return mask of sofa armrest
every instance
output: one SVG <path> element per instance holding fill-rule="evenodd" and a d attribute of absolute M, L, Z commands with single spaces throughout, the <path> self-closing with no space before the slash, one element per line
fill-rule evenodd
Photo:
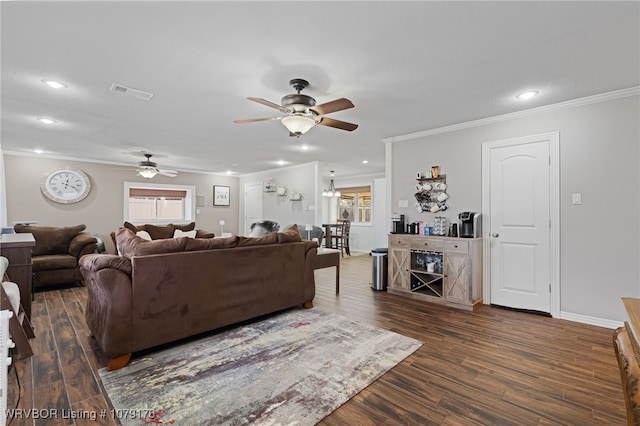
<path fill-rule="evenodd" d="M 80 259 L 79 264 L 82 272 L 96 272 L 108 268 L 117 269 L 129 276 L 131 276 L 132 270 L 131 262 L 128 258 L 110 254 L 100 254 L 92 253 L 84 256 Z"/>
<path fill-rule="evenodd" d="M 133 324 L 132 320 L 133 310 L 133 291 L 131 277 L 131 263 L 129 259 L 118 256 L 106 254 L 89 254 L 84 256 L 79 260 L 80 270 L 85 280 L 87 291 L 87 299 L 85 309 L 85 318 L 88 328 L 105 355 L 112 359 L 129 354 L 134 351 Z"/>
<path fill-rule="evenodd" d="M 97 247 L 97 239 L 90 234 L 85 232 L 81 232 L 74 237 L 71 241 L 69 245 L 69 253 L 78 259 L 84 255 L 90 253 L 94 253 Z"/>

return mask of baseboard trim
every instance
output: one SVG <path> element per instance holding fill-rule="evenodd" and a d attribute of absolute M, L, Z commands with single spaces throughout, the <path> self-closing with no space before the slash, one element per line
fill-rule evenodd
<path fill-rule="evenodd" d="M 611 329 L 615 329 L 624 325 L 624 323 L 620 321 L 616 321 L 600 318 L 588 316 L 567 312 L 564 312 L 560 311 L 560 319 L 563 319 L 576 322 L 597 326 L 599 326 Z"/>

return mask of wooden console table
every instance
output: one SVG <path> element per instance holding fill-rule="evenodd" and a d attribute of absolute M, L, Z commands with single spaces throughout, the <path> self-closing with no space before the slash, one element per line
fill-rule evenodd
<path fill-rule="evenodd" d="M 314 269 L 318 269 L 336 266 L 336 294 L 339 294 L 339 285 L 340 263 L 340 250 L 321 248 L 320 247 L 317 249 L 317 253 L 315 261 Z"/>
<path fill-rule="evenodd" d="M 0 254 L 9 260 L 9 265 L 7 273 L 11 280 L 17 284 L 20 290 L 20 297 L 26 316 L 31 320 L 31 309 L 33 278 L 32 273 L 32 249 L 35 245 L 35 239 L 31 233 L 18 233 L 14 234 L 2 234 L 0 237 Z"/>

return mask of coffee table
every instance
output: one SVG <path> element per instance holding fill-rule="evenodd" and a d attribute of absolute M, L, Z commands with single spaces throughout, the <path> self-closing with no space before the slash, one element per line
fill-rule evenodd
<path fill-rule="evenodd" d="M 339 284 L 340 262 L 340 250 L 319 247 L 317 250 L 317 253 L 315 261 L 314 269 L 319 269 L 336 266 L 336 294 L 339 294 Z"/>

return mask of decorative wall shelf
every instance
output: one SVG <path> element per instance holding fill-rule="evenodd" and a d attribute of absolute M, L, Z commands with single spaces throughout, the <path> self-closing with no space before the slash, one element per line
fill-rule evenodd
<path fill-rule="evenodd" d="M 448 209 L 446 202 L 449 196 L 446 192 L 447 187 L 445 174 L 441 174 L 436 178 L 423 177 L 417 178 L 416 191 L 417 191 L 414 195 L 417 201 L 415 205 L 417 212 L 429 212 L 434 213 Z"/>

